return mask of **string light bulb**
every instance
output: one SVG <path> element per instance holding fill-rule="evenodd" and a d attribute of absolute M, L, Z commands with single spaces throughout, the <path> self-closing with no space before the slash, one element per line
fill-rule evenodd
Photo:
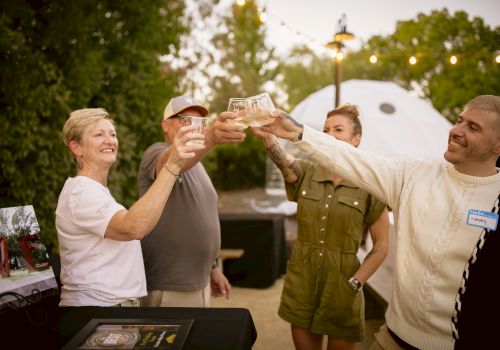
<path fill-rule="evenodd" d="M 409 63 L 412 65 L 415 65 L 417 62 L 417 58 L 415 56 L 411 56 L 409 59 Z"/>
<path fill-rule="evenodd" d="M 378 60 L 377 56 L 374 54 L 372 55 L 371 55 L 369 59 L 370 63 L 375 64 Z"/>
<path fill-rule="evenodd" d="M 449 62 L 453 65 L 457 64 L 458 60 L 457 56 L 453 55 L 452 55 L 449 60 Z"/>

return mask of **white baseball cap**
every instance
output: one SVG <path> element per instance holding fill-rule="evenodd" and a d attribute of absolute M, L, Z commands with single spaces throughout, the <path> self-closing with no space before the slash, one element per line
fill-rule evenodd
<path fill-rule="evenodd" d="M 178 114 L 184 110 L 190 108 L 196 108 L 201 112 L 202 116 L 206 116 L 208 114 L 208 110 L 202 103 L 195 99 L 189 96 L 178 96 L 171 99 L 167 105 L 164 111 L 163 118 L 165 120 Z"/>

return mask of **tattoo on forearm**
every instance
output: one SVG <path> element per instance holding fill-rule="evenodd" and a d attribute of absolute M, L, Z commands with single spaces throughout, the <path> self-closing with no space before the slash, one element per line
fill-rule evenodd
<path fill-rule="evenodd" d="M 274 143 L 270 145 L 270 147 L 266 150 L 269 156 L 279 169 L 281 170 L 287 167 L 288 165 L 287 159 L 286 157 L 286 153 L 279 144 L 275 141 Z"/>
<path fill-rule="evenodd" d="M 290 165 L 288 160 L 286 151 L 283 149 L 279 143 L 275 141 L 274 143 L 269 146 L 270 147 L 265 149 L 271 159 L 280 170 L 282 173 L 285 179 L 290 175 L 294 175 L 299 178 L 301 170 L 299 163 L 294 161 Z"/>

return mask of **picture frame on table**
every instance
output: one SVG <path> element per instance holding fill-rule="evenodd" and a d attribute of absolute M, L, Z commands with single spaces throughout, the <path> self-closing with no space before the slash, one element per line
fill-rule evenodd
<path fill-rule="evenodd" d="M 89 321 L 61 350 L 112 349 L 171 350 L 181 350 L 184 345 L 194 320 L 195 319 L 113 319 L 97 318 Z"/>
<path fill-rule="evenodd" d="M 38 301 L 46 296 L 54 295 L 58 290 L 57 280 L 50 262 L 50 257 L 41 235 L 40 228 L 34 209 L 32 205 L 24 205 L 22 206 L 0 208 L 0 308 L 2 304 L 16 308 L 20 308 Z"/>

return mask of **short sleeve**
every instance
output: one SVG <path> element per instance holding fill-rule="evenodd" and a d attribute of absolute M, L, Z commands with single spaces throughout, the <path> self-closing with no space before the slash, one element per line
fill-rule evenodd
<path fill-rule="evenodd" d="M 117 203 L 110 193 L 108 189 L 97 183 L 91 183 L 76 187 L 72 192 L 69 203 L 69 207 L 73 218 L 73 224 L 85 231 L 104 237 L 108 224 L 115 213 L 126 208 L 122 205 Z"/>
<path fill-rule="evenodd" d="M 313 165 L 308 161 L 301 159 L 296 159 L 296 160 L 301 168 L 301 174 L 296 182 L 292 183 L 293 184 L 285 182 L 285 187 L 287 195 L 288 200 L 292 201 L 297 202 L 298 198 L 298 193 L 300 190 L 302 183 L 304 180 L 306 173 L 312 171 Z"/>
<path fill-rule="evenodd" d="M 366 219 L 366 224 L 368 227 L 372 225 L 380 216 L 386 207 L 386 204 L 379 200 L 378 198 L 371 194 L 369 194 L 369 209 L 365 221 Z"/>
<path fill-rule="evenodd" d="M 138 184 L 139 196 L 142 197 L 156 179 L 156 170 L 158 159 L 169 146 L 165 143 L 155 143 L 146 149 L 142 157 L 139 170 L 138 177 Z"/>

